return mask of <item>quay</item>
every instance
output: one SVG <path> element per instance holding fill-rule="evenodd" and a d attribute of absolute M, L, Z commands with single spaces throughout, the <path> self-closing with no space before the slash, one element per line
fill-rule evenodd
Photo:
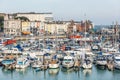
<path fill-rule="evenodd" d="M 13 39 L 18 40 L 22 40 L 35 39 L 43 39 L 43 37 L 43 36 L 18 36 Z M 48 35 L 46 36 L 44 36 L 44 40 L 45 39 L 55 39 L 56 37 L 57 36 Z M 66 38 L 66 35 L 58 35 L 57 38 L 64 39 L 62 38 Z"/>

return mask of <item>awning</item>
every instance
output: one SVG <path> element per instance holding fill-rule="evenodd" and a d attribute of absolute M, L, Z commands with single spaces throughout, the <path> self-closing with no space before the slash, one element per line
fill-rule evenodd
<path fill-rule="evenodd" d="M 32 32 L 26 31 L 24 31 L 21 33 L 27 35 L 31 33 Z"/>

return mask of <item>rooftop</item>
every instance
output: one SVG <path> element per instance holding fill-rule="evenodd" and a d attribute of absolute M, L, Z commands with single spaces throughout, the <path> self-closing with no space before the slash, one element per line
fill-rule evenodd
<path fill-rule="evenodd" d="M 23 13 L 19 12 L 14 14 L 52 14 L 52 12 L 48 12 L 42 13 L 30 12 L 25 12 Z"/>

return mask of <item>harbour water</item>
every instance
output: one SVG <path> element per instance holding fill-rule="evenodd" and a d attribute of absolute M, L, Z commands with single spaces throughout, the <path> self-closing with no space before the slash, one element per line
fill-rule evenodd
<path fill-rule="evenodd" d="M 12 71 L 4 69 L 1 66 L 0 69 L 0 80 L 119 80 L 120 78 L 120 70 L 108 71 L 110 70 L 104 69 L 106 70 L 100 69 L 98 68 L 94 65 L 92 69 L 91 70 L 83 69 L 79 68 L 81 69 L 78 71 L 74 71 L 72 68 L 68 70 L 62 69 L 64 68 L 54 69 L 49 69 L 45 71 L 40 71 L 36 72 L 35 69 L 34 69 L 30 67 L 29 67 L 25 69 L 16 69 Z"/>

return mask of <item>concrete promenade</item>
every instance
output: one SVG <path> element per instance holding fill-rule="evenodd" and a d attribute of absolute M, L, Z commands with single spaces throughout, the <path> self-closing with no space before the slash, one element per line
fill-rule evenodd
<path fill-rule="evenodd" d="M 47 39 L 55 39 L 56 37 L 57 36 L 53 36 L 49 35 L 50 36 L 23 36 L 15 37 L 15 40 L 21 40 L 34 39 L 44 39 L 42 38 Z M 66 35 L 58 35 L 57 38 L 66 38 Z"/>

